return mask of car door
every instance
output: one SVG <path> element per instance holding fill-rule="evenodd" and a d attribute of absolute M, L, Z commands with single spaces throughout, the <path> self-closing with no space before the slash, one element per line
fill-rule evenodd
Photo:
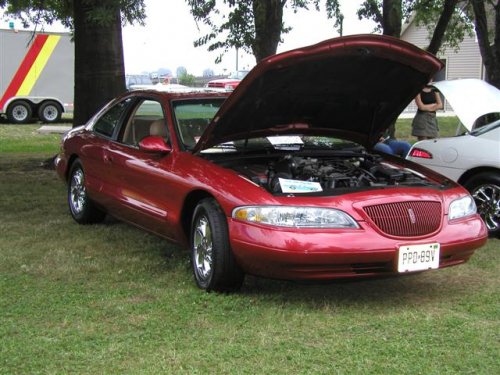
<path fill-rule="evenodd" d="M 173 231 L 170 214 L 166 205 L 170 198 L 173 177 L 171 173 L 173 156 L 168 154 L 146 152 L 139 148 L 139 142 L 144 138 L 151 135 L 162 136 L 166 144 L 170 143 L 166 116 L 159 100 L 152 98 L 141 98 L 136 104 L 127 120 L 123 122 L 122 128 L 115 142 L 110 143 L 106 157 L 113 186 L 113 193 L 116 199 L 111 209 L 113 214 L 124 220 L 151 231 L 167 237 L 173 237 Z"/>
<path fill-rule="evenodd" d="M 97 116 L 92 125 L 91 130 L 86 134 L 87 140 L 84 148 L 82 147 L 80 157 L 82 161 L 86 176 L 86 186 L 89 194 L 93 200 L 107 208 L 109 205 L 113 204 L 114 196 L 113 182 L 111 178 L 109 160 L 109 146 L 116 138 L 121 127 L 121 123 L 126 117 L 135 99 L 132 96 L 115 103 L 104 109 L 102 113 Z"/>

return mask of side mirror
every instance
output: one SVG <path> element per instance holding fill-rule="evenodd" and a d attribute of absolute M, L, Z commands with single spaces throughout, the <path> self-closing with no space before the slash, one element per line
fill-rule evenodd
<path fill-rule="evenodd" d="M 144 138 L 139 142 L 139 149 L 146 152 L 157 153 L 169 153 L 173 150 L 170 146 L 165 143 L 164 139 L 160 136 L 148 136 Z"/>

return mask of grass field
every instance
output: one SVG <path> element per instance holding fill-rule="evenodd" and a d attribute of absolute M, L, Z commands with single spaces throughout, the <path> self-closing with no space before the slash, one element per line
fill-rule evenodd
<path fill-rule="evenodd" d="M 65 187 L 52 170 L 40 168 L 41 163 L 57 151 L 60 137 L 37 135 L 34 126 L 0 125 L 0 374 L 7 374 L 311 374 L 500 374 L 500 289 L 499 268 L 500 240 L 491 239 L 466 265 L 404 277 L 352 282 L 306 283 L 277 281 L 248 277 L 240 293 L 228 295 L 202 292 L 196 288 L 192 279 L 187 252 L 130 226 L 110 219 L 104 225 L 80 226 L 71 219 L 66 204 Z"/>

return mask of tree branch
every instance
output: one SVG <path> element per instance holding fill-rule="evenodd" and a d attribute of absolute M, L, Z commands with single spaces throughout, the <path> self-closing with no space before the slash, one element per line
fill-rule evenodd
<path fill-rule="evenodd" d="M 458 0 L 445 0 L 442 13 L 441 14 L 434 30 L 429 46 L 427 47 L 427 51 L 433 54 L 437 54 L 443 42 L 444 35 L 453 14 L 456 8 Z"/>

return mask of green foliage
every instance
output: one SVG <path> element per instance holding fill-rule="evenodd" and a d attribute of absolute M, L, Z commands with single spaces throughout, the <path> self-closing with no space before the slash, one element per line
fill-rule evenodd
<path fill-rule="evenodd" d="M 449 47 L 458 50 L 460 44 L 463 40 L 465 35 L 474 36 L 474 29 L 473 16 L 471 6 L 466 2 L 458 2 L 454 12 L 447 26 L 443 41 L 441 48 Z M 414 7 L 416 25 L 426 27 L 429 35 L 429 41 L 433 34 L 437 22 L 443 10 L 445 0 L 437 0 L 427 1 L 416 1 Z"/>
<path fill-rule="evenodd" d="M 208 51 L 223 50 L 222 54 L 233 48 L 240 48 L 247 52 L 251 53 L 251 48 L 255 38 L 255 27 L 253 17 L 252 1 L 248 0 L 236 2 L 229 0 L 222 0 L 223 5 L 229 9 L 229 14 L 221 14 L 217 2 L 214 0 L 205 1 L 197 0 L 187 0 L 188 5 L 190 6 L 191 12 L 196 22 L 200 22 L 207 26 L 210 31 L 205 35 L 193 42 L 195 47 L 208 45 Z M 221 57 L 218 57 L 219 63 Z"/>
<path fill-rule="evenodd" d="M 184 66 L 180 66 L 176 69 L 176 73 L 177 77 L 179 77 L 183 75 L 187 74 L 187 70 Z"/>
<path fill-rule="evenodd" d="M 195 85 L 196 77 L 193 75 L 186 72 L 183 72 L 178 78 L 179 84 L 185 85 L 188 86 L 193 86 Z"/>
<path fill-rule="evenodd" d="M 361 5 L 357 13 L 359 19 L 369 19 L 375 22 L 376 26 L 375 31 L 382 32 L 383 30 L 383 7 L 389 2 L 386 0 L 365 0 Z M 398 0 L 394 2 L 399 2 L 398 7 L 400 4 L 402 19 L 403 23 L 404 22 L 408 21 L 411 15 L 414 8 L 415 0 Z"/>
<path fill-rule="evenodd" d="M 402 22 L 408 22 L 413 15 L 417 26 L 425 26 L 429 33 L 429 41 L 435 30 L 436 24 L 443 11 L 445 0 L 395 0 L 401 3 Z M 473 35 L 473 19 L 471 7 L 469 3 L 459 1 L 456 6 L 456 9 L 449 23 L 448 23 L 441 48 L 449 47 L 457 49 L 466 34 Z M 375 31 L 382 32 L 384 28 L 383 9 L 390 2 L 387 0 L 365 0 L 357 12 L 359 19 L 367 18 L 374 21 L 376 24 Z"/>
<path fill-rule="evenodd" d="M 21 20 L 25 28 L 31 25 L 40 26 L 49 25 L 56 21 L 60 21 L 65 26 L 73 30 L 73 1 L 67 0 L 0 0 L 0 8 L 6 8 L 6 13 Z M 87 16 L 89 20 L 97 25 L 104 25 L 113 22 L 113 17 L 115 9 L 120 9 L 123 23 L 135 23 L 144 24 L 145 14 L 145 7 L 144 0 L 109 0 L 105 1 L 91 0 L 81 0 L 87 8 Z"/>
<path fill-rule="evenodd" d="M 220 62 L 222 55 L 230 49 L 235 48 L 241 49 L 248 53 L 255 53 L 259 48 L 258 44 L 267 42 L 266 35 L 259 36 L 255 25 L 264 24 L 273 17 L 268 12 L 279 12 L 289 5 L 294 11 L 307 10 L 312 6 L 319 11 L 320 0 L 294 0 L 290 2 L 282 1 L 272 1 L 277 7 L 261 5 L 267 1 L 257 0 L 245 0 L 241 1 L 227 0 L 218 1 L 212 0 L 186 0 L 195 21 L 204 25 L 208 28 L 209 32 L 194 42 L 195 47 L 206 45 L 209 51 L 222 51 L 216 62 Z M 335 20 L 334 27 L 340 27 L 343 17 L 341 13 L 338 0 L 325 0 L 326 16 Z M 278 19 L 280 36 L 287 33 L 291 30 L 281 19 Z M 227 13 L 221 12 L 221 8 L 228 9 Z"/>

